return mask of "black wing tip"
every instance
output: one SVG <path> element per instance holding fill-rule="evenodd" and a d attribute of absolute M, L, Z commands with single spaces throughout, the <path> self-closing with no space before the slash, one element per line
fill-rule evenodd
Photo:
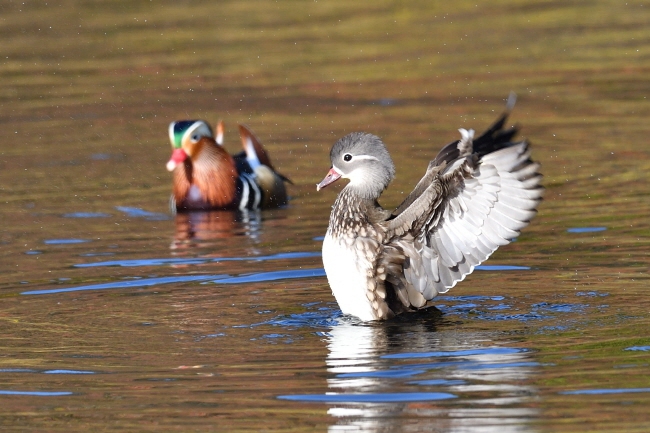
<path fill-rule="evenodd" d="M 506 101 L 506 106 L 504 111 L 491 126 L 476 139 L 474 141 L 474 151 L 481 156 L 515 144 L 512 141 L 519 132 L 519 125 L 513 125 L 506 129 L 505 124 L 516 103 L 517 97 L 515 92 L 511 91 Z M 527 140 L 522 140 L 528 143 Z"/>

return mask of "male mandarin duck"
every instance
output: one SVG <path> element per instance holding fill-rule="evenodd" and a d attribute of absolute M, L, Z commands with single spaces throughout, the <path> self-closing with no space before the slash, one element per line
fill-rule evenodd
<path fill-rule="evenodd" d="M 244 151 L 232 156 L 222 147 L 224 127 L 221 121 L 217 124 L 217 133 L 216 138 L 210 126 L 204 120 L 184 120 L 172 122 L 169 126 L 169 136 L 173 151 L 170 159 L 167 164 L 167 169 L 173 172 L 173 192 L 170 205 L 176 211 L 206 210 L 213 209 L 252 209 L 278 207 L 287 204 L 287 195 L 284 183 L 289 179 L 275 171 L 268 156 L 257 137 L 244 125 L 239 125 L 240 135 Z"/>
<path fill-rule="evenodd" d="M 514 102 L 514 95 L 510 96 L 506 112 L 486 131 L 474 140 L 474 130 L 460 129 L 461 139 L 445 146 L 429 164 L 424 176 L 402 203 L 393 211 L 383 209 L 376 201 L 394 177 L 395 168 L 387 149 L 379 138 L 371 134 L 356 132 L 343 137 L 335 143 L 330 152 L 331 168 L 326 176 L 317 186 L 318 190 L 342 178 L 350 179 L 334 203 L 322 249 L 323 262 L 329 284 L 343 313 L 356 316 L 364 321 L 388 319 L 398 314 L 428 307 L 437 294 L 446 292 L 469 274 L 501 245 L 506 245 L 519 234 L 535 214 L 543 193 L 539 164 L 531 160 L 528 141 L 512 141 L 517 132 L 516 128 L 502 129 Z"/>

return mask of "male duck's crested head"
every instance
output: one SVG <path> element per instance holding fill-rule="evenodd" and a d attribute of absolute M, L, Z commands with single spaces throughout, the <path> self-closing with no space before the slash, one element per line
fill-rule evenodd
<path fill-rule="evenodd" d="M 170 141 L 172 148 L 172 155 L 167 164 L 167 170 L 172 171 L 187 158 L 191 158 L 195 156 L 197 149 L 197 144 L 202 138 L 206 137 L 210 139 L 214 139 L 214 134 L 210 126 L 204 120 L 183 120 L 171 122 L 168 129 Z"/>
<path fill-rule="evenodd" d="M 318 185 L 319 189 L 326 186 L 342 177 L 351 180 L 347 187 L 351 189 L 358 195 L 367 199 L 376 199 L 388 185 L 394 177 L 395 170 L 393 162 L 385 146 L 377 136 L 366 133 L 356 132 L 347 135 L 336 142 L 330 153 L 332 168 L 326 178 Z"/>

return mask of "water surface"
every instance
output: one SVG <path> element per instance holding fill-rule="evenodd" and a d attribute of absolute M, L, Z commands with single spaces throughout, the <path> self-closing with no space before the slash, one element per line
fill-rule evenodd
<path fill-rule="evenodd" d="M 507 432 L 646 431 L 650 420 L 648 249 L 650 199 L 647 193 L 650 49 L 648 5 L 609 1 L 586 3 L 527 1 L 433 3 L 415 0 L 404 2 L 181 2 L 24 2 L 3 4 L 0 19 L 0 186 L 2 193 L 0 247 L 0 421 L 3 431 L 218 431 Z M 436 309 L 377 324 L 363 324 L 341 314 L 324 279 L 319 251 L 336 189 L 316 193 L 315 184 L 327 173 L 329 147 L 339 137 L 360 129 L 383 137 L 397 165 L 397 178 L 381 200 L 386 207 L 398 205 L 441 146 L 457 137 L 458 127 L 483 129 L 498 115 L 511 89 L 520 96 L 512 120 L 532 142 L 533 157 L 542 163 L 547 194 L 532 225 L 513 244 L 499 250 L 484 266 L 436 302 Z M 170 154 L 166 125 L 180 118 L 225 119 L 227 149 L 238 151 L 237 123 L 247 123 L 266 145 L 275 165 L 294 182 L 287 208 L 242 214 L 218 212 L 170 216 L 167 206 L 171 180 L 164 166 Z"/>

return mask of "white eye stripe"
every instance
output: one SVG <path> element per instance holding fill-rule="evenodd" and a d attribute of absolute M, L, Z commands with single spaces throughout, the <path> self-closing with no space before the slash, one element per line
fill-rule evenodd
<path fill-rule="evenodd" d="M 375 157 L 370 155 L 357 155 L 352 157 L 352 160 L 374 160 L 378 161 L 378 158 Z"/>

